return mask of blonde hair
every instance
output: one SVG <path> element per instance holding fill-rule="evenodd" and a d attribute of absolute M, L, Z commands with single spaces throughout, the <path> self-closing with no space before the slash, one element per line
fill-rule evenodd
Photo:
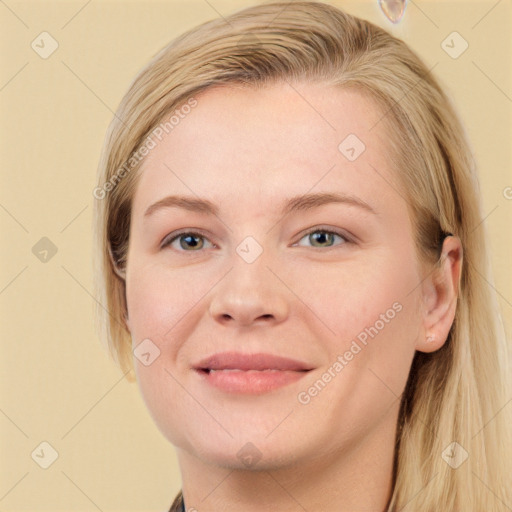
<path fill-rule="evenodd" d="M 114 359 L 126 371 L 133 368 L 130 336 L 123 320 L 126 314 L 124 275 L 129 237 L 131 202 L 136 185 L 142 150 L 156 126 L 164 126 L 169 115 L 207 88 L 224 84 L 260 87 L 280 81 L 313 81 L 341 87 L 350 87 L 370 95 L 383 110 L 382 121 L 390 131 L 390 157 L 410 209 L 419 261 L 435 271 L 439 263 L 439 249 L 446 234 L 451 233 L 461 238 L 464 257 L 455 319 L 445 346 L 433 353 L 416 353 L 402 401 L 397 430 L 393 492 L 387 511 L 401 511 L 409 502 L 415 511 L 494 512 L 512 506 L 512 457 L 507 405 L 510 390 L 507 347 L 486 251 L 486 235 L 483 228 L 478 179 L 464 130 L 449 100 L 418 56 L 403 42 L 373 24 L 324 3 L 298 1 L 270 3 L 244 9 L 228 17 L 204 23 L 178 37 L 156 55 L 132 82 L 109 128 L 101 158 L 95 205 L 98 280 L 96 293 L 102 306 L 98 310 L 99 323 Z M 466 461 L 455 470 L 443 460 L 442 453 L 455 441 L 470 454 Z"/>

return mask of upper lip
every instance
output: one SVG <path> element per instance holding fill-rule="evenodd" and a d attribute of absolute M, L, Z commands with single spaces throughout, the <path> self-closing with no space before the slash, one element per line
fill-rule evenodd
<path fill-rule="evenodd" d="M 269 369 L 295 371 L 306 371 L 312 369 L 311 365 L 305 363 L 297 360 L 280 356 L 264 353 L 246 354 L 234 352 L 217 353 L 200 361 L 194 368 L 198 370 L 222 370 L 226 369 L 253 370 L 264 370 Z"/>

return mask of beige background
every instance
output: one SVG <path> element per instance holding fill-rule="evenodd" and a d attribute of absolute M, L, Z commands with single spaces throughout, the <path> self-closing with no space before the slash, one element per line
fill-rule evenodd
<path fill-rule="evenodd" d="M 1 335 L 0 378 L 0 511 L 143 511 L 161 511 L 168 507 L 181 484 L 174 450 L 153 424 L 134 384 L 127 384 L 102 347 L 94 331 L 91 263 L 93 190 L 101 144 L 110 119 L 134 75 L 150 57 L 176 35 L 199 23 L 255 3 L 251 1 L 206 0 L 53 2 L 8 0 L 0 3 L 2 65 L 0 70 L 1 142 L 0 226 L 2 231 L 0 278 Z M 488 229 L 499 302 L 509 337 L 512 330 L 512 188 L 511 156 L 511 1 L 446 2 L 416 0 L 409 2 L 403 21 L 396 27 L 386 20 L 374 1 L 330 1 L 352 13 L 367 18 L 406 40 L 426 61 L 454 98 L 472 141 L 480 171 L 485 221 L 478 229 Z M 441 47 L 441 42 L 453 31 L 459 32 L 470 46 L 458 59 L 452 59 Z M 30 46 L 42 31 L 48 31 L 59 44 L 57 51 L 44 60 Z M 42 469 L 30 455 L 45 440 L 60 454 L 48 469 Z M 48 237 L 59 251 L 43 263 L 32 252 L 32 248 L 42 237 Z M 38 448 L 39 461 L 48 460 L 49 450 Z"/>

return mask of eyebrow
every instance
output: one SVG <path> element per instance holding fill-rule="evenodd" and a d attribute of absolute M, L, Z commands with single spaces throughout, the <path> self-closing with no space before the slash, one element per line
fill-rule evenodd
<path fill-rule="evenodd" d="M 305 211 L 332 203 L 345 204 L 358 207 L 367 211 L 373 214 L 378 215 L 375 209 L 361 199 L 353 195 L 334 193 L 313 193 L 292 197 L 287 201 L 281 211 L 281 215 L 284 216 L 294 211 Z M 213 203 L 206 199 L 189 196 L 176 195 L 172 195 L 161 199 L 148 207 L 144 214 L 145 219 L 155 212 L 161 209 L 176 207 L 185 209 L 192 212 L 218 216 L 219 212 L 219 208 Z"/>

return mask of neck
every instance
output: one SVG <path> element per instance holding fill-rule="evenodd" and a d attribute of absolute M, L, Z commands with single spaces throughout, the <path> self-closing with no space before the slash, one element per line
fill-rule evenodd
<path fill-rule="evenodd" d="M 391 496 L 396 422 L 380 426 L 350 446 L 315 457 L 298 460 L 288 467 L 280 467 L 277 463 L 273 466 L 258 470 L 242 469 L 234 462 L 232 467 L 221 467 L 208 463 L 192 454 L 179 448 L 178 455 L 183 483 L 183 492 L 186 511 L 195 510 L 207 512 L 222 511 L 228 512 L 244 510 L 244 512 L 317 510 L 343 512 L 358 510 L 370 512 L 385 512 Z"/>

